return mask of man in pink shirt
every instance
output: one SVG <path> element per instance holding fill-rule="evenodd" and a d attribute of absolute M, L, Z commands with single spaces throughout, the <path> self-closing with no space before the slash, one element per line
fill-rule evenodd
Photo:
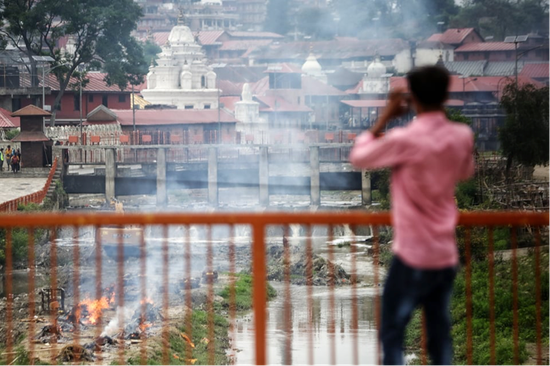
<path fill-rule="evenodd" d="M 448 95 L 449 75 L 446 69 L 435 66 L 428 66 L 412 70 L 406 75 L 411 95 L 405 96 L 405 90 L 395 90 L 390 93 L 387 107 L 372 128 L 358 137 L 350 155 L 350 161 L 356 168 L 373 169 L 388 167 L 392 169 L 391 184 L 392 221 L 394 228 L 394 241 L 392 247 L 394 258 L 387 277 L 383 295 L 381 337 L 385 364 L 403 364 L 403 344 L 405 328 L 414 309 L 421 304 L 425 309 L 428 337 L 428 348 L 433 364 L 450 364 L 452 360 L 452 340 L 450 334 L 450 323 L 449 304 L 458 261 L 455 233 L 458 213 L 454 198 L 456 183 L 472 176 L 474 170 L 473 151 L 473 132 L 467 125 L 449 121 L 446 117 L 444 103 Z M 382 132 L 389 121 L 406 113 L 408 109 L 407 104 L 414 108 L 417 116 L 405 127 L 392 129 L 383 136 Z"/>

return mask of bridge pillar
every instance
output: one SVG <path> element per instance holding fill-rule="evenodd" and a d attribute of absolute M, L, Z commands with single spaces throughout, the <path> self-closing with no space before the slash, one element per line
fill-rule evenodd
<path fill-rule="evenodd" d="M 157 206 L 161 207 L 162 206 L 166 206 L 168 202 L 167 196 L 166 181 L 166 149 L 160 147 L 157 151 Z"/>
<path fill-rule="evenodd" d="M 210 205 L 217 207 L 218 205 L 218 163 L 217 148 L 210 147 L 208 151 L 208 200 Z"/>
<path fill-rule="evenodd" d="M 320 192 L 320 171 L 319 150 L 319 146 L 310 146 L 310 167 L 311 171 L 310 184 L 310 204 L 313 206 L 320 206 L 321 201 Z"/>
<path fill-rule="evenodd" d="M 115 197 L 115 188 L 116 168 L 115 149 L 111 148 L 107 148 L 105 151 L 105 195 L 108 203 L 111 198 Z"/>
<path fill-rule="evenodd" d="M 365 206 L 370 205 L 372 204 L 371 179 L 371 173 L 365 170 L 362 170 L 361 173 L 362 201 L 362 205 Z"/>
<path fill-rule="evenodd" d="M 259 166 L 259 202 L 260 206 L 265 207 L 269 207 L 269 175 L 268 152 L 268 148 L 269 147 L 265 146 L 260 147 Z"/>

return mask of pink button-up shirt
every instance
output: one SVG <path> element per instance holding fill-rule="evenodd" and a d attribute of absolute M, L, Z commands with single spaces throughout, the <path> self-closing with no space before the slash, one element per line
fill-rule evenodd
<path fill-rule="evenodd" d="M 429 112 L 420 115 L 404 128 L 393 128 L 381 138 L 375 138 L 371 132 L 365 132 L 358 136 L 349 158 L 351 163 L 357 168 L 370 169 L 388 167 L 392 168 L 391 185 L 392 218 L 394 229 L 394 239 L 392 250 L 402 261 L 413 267 L 423 269 L 436 269 L 452 266 L 458 264 L 458 254 L 456 246 L 455 231 L 458 215 L 454 195 L 457 182 L 468 178 L 474 173 L 473 148 L 473 132 L 467 125 L 448 121 L 443 112 Z"/>

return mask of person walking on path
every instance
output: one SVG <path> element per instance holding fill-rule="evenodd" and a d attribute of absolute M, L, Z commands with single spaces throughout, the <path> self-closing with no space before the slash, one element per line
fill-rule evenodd
<path fill-rule="evenodd" d="M 380 337 L 382 343 L 384 364 L 404 364 L 403 347 L 405 329 L 415 308 L 422 305 L 425 311 L 429 355 L 433 364 L 450 364 L 452 360 L 452 341 L 450 333 L 451 322 L 449 308 L 453 284 L 458 264 L 458 252 L 456 244 L 455 232 L 458 216 L 454 195 L 457 183 L 470 177 L 474 171 L 474 134 L 467 125 L 449 121 L 445 115 L 444 103 L 448 96 L 449 74 L 446 69 L 435 66 L 427 66 L 411 70 L 407 75 L 410 97 L 403 88 L 390 92 L 386 109 L 371 129 L 359 135 L 350 154 L 350 161 L 355 167 L 365 169 L 391 168 L 391 211 L 394 233 L 392 248 L 394 255 L 385 283 L 382 302 L 382 321 Z M 407 113 L 407 103 L 416 111 L 416 117 L 405 127 L 393 129 L 381 136 L 388 122 Z"/>
<path fill-rule="evenodd" d="M 12 171 L 14 174 L 18 172 L 19 170 L 19 157 L 17 154 L 13 156 L 11 160 L 12 167 Z"/>
<path fill-rule="evenodd" d="M 4 149 L 2 148 L 0 148 L 0 171 L 3 171 L 4 157 Z"/>
<path fill-rule="evenodd" d="M 5 157 L 7 169 L 7 171 L 9 171 L 11 167 L 11 164 L 12 150 L 10 145 L 8 145 L 5 151 Z"/>

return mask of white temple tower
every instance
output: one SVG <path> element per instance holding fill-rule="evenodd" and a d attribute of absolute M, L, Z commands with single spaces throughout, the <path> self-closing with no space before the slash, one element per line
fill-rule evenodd
<path fill-rule="evenodd" d="M 216 74 L 205 63 L 206 58 L 202 52 L 201 46 L 197 44 L 190 28 L 183 24 L 183 17 L 180 13 L 177 25 L 172 29 L 167 42 L 163 47 L 156 66 L 151 65 L 147 78 L 147 88 L 141 92 L 145 100 L 153 104 L 175 105 L 179 109 L 216 109 L 218 105 L 218 90 L 216 86 Z"/>
<path fill-rule="evenodd" d="M 367 71 L 363 78 L 363 84 L 360 93 L 365 94 L 384 94 L 388 92 L 389 86 L 389 79 L 386 73 L 386 67 L 382 63 L 378 53 L 372 63 L 368 66 Z"/>

